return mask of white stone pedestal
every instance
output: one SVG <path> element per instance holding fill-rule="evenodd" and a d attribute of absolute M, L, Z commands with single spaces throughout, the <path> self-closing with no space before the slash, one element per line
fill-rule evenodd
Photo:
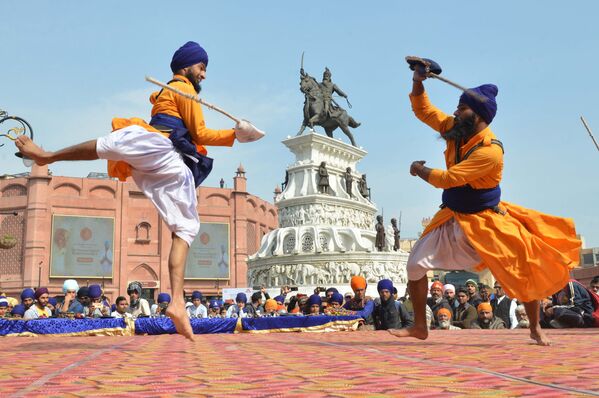
<path fill-rule="evenodd" d="M 408 282 L 405 268 L 407 252 L 389 250 L 393 246 L 392 235 L 387 234 L 387 250 L 380 252 L 376 251 L 375 244 L 376 233 L 374 228 L 377 208 L 369 199 L 361 195 L 358 189 L 358 182 L 363 175 L 356 170 L 357 163 L 368 153 L 364 150 L 335 139 L 313 133 L 286 139 L 283 142 L 295 156 L 295 162 L 287 167 L 288 179 L 287 187 L 275 198 L 279 216 L 279 228 L 264 236 L 259 251 L 248 258 L 248 286 L 264 285 L 271 288 L 286 285 L 298 286 L 311 291 L 312 287 L 346 286 L 353 275 L 363 275 L 370 284 L 376 284 L 380 279 L 389 278 L 400 288 Z M 327 195 L 318 191 L 319 176 L 318 172 L 321 162 L 325 162 L 329 177 L 329 187 Z M 353 181 L 351 193 L 346 192 L 345 174 L 348 167 L 352 170 Z"/>

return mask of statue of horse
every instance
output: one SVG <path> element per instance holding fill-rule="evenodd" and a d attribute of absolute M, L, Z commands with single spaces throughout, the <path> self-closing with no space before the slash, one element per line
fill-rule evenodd
<path fill-rule="evenodd" d="M 325 106 L 321 89 L 317 81 L 312 77 L 306 74 L 302 74 L 300 85 L 300 91 L 305 94 L 304 111 L 304 117 L 302 125 L 297 135 L 301 135 L 307 126 L 313 130 L 313 125 L 318 125 L 324 128 L 328 137 L 333 137 L 333 131 L 339 127 L 350 140 L 353 146 L 357 146 L 349 127 L 355 128 L 361 125 L 356 121 L 343 109 L 337 106 L 333 106 L 330 111 L 330 115 L 325 115 Z"/>

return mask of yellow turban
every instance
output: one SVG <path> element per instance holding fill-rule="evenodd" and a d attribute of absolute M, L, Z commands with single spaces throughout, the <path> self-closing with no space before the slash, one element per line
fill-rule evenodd
<path fill-rule="evenodd" d="M 265 310 L 269 312 L 272 311 L 276 310 L 278 306 L 277 302 L 273 299 L 267 299 L 264 305 Z"/>
<path fill-rule="evenodd" d="M 354 291 L 358 289 L 366 289 L 367 283 L 364 277 L 358 275 L 351 277 L 351 287 Z"/>
<path fill-rule="evenodd" d="M 18 304 L 18 300 L 16 298 L 10 297 L 8 297 L 6 298 L 9 304 L 10 305 L 14 307 L 15 306 Z"/>
<path fill-rule="evenodd" d="M 492 307 L 490 303 L 487 302 L 483 302 L 478 305 L 477 310 L 479 312 L 483 311 L 492 312 Z"/>

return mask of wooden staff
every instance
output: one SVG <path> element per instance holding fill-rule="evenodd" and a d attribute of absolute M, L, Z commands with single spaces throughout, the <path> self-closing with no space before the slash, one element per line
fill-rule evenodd
<path fill-rule="evenodd" d="M 151 77 L 147 76 L 146 75 L 145 80 L 177 94 L 184 97 L 199 103 L 226 116 L 237 123 L 240 123 L 241 119 L 237 118 L 225 111 L 220 108 L 205 101 L 196 96 L 191 94 L 185 93 L 173 87 L 163 83 Z"/>
<path fill-rule="evenodd" d="M 591 130 L 583 116 L 580 117 L 580 118 L 583 124 L 591 138 L 595 145 L 598 151 L 599 151 L 599 145 L 595 139 L 591 131 Z"/>

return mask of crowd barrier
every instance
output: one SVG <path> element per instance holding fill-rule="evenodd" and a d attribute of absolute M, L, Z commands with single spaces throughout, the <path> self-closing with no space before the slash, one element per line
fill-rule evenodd
<path fill-rule="evenodd" d="M 173 334 L 177 332 L 170 318 L 160 317 L 158 318 L 139 318 L 135 320 L 110 318 L 96 318 L 76 319 L 56 318 L 38 319 L 26 321 L 22 320 L 0 319 L 0 336 L 36 336 L 40 335 L 61 336 L 85 336 L 146 335 Z M 288 316 L 257 318 L 239 318 L 191 319 L 191 325 L 195 334 L 232 333 L 266 333 L 289 332 L 324 332 L 356 330 L 361 320 L 359 316 L 332 316 L 320 315 L 318 316 Z"/>

